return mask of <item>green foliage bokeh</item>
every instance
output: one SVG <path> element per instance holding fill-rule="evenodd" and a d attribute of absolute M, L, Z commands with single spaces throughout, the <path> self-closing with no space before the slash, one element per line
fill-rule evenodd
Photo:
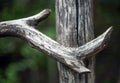
<path fill-rule="evenodd" d="M 8 62 L 5 57 L 5 60 L 0 61 L 2 66 L 3 65 L 6 65 L 4 69 L 1 65 L 0 69 L 0 83 L 22 83 L 21 78 L 20 80 L 19 72 L 24 71 L 27 69 L 34 70 L 38 69 L 37 70 L 41 69 L 42 70 L 46 70 L 47 72 L 47 60 L 46 55 L 37 50 L 36 50 L 32 48 L 24 41 L 20 39 L 15 38 L 11 38 L 7 37 L 8 38 L 0 38 L 0 57 L 1 57 L 5 56 L 12 60 L 8 60 Z M 54 39 L 55 39 L 55 27 L 54 20 L 55 22 L 54 5 L 54 1 L 52 0 L 46 1 L 48 0 L 9 0 L 1 0 L 0 3 L 0 4 L 4 4 L 1 6 L 0 13 L 0 21 L 10 20 L 15 19 L 17 19 L 30 16 L 38 13 L 44 9 L 48 8 L 52 10 L 52 14 L 44 21 L 40 23 L 38 27 L 35 27 L 45 34 Z M 30 82 L 33 83 L 35 82 Z M 52 22 L 51 20 L 52 18 Z M 15 55 L 15 59 L 14 57 Z"/>
<path fill-rule="evenodd" d="M 23 40 L 16 38 L 7 37 L 5 38 L 0 38 L 0 83 L 57 83 L 58 79 L 55 68 L 55 64 L 54 60 L 53 62 L 49 58 L 51 57 L 46 57 L 46 55 L 39 51 L 33 48 L 31 48 L 27 42 Z M 119 40 L 120 31 L 119 27 L 120 27 L 120 0 L 92 0 L 97 3 L 96 7 L 94 7 L 95 11 L 95 15 L 94 16 L 95 20 L 94 25 L 95 23 L 95 35 L 97 35 L 101 33 L 106 30 L 110 25 L 114 26 L 114 31 L 112 35 L 111 41 L 109 45 L 109 48 L 98 54 L 100 56 L 96 56 L 96 64 L 97 64 L 95 69 L 96 75 L 96 83 L 117 83 L 118 71 L 120 68 L 119 64 L 120 62 L 120 54 L 119 50 L 120 46 L 119 47 L 120 38 Z M 36 28 L 37 29 L 48 36 L 55 40 L 56 35 L 55 26 L 55 0 L 0 0 L 0 21 L 3 21 L 17 19 L 27 17 L 38 13 L 44 9 L 48 8 L 52 10 L 51 15 L 45 20 L 40 23 L 39 24 Z"/>

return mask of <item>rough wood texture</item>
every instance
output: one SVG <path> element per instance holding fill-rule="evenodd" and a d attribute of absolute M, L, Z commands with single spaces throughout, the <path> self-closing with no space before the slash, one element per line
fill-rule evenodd
<path fill-rule="evenodd" d="M 78 30 L 78 45 L 82 45 L 86 43 L 87 42 L 88 42 L 94 38 L 94 33 L 93 29 L 94 31 L 93 20 L 93 6 L 92 8 L 93 4 L 93 1 L 91 0 L 76 0 L 77 2 L 77 15 L 78 19 L 77 17 L 78 25 L 77 23 L 78 27 L 77 26 Z M 86 67 L 88 67 L 91 71 L 91 73 L 84 75 L 86 76 L 82 76 L 80 77 L 84 80 L 80 81 L 80 83 L 94 83 L 95 76 L 94 73 L 94 69 L 95 59 L 93 56 L 92 58 L 88 58 L 85 62 Z"/>
<path fill-rule="evenodd" d="M 110 27 L 107 31 L 97 38 L 80 47 L 66 47 L 60 44 L 43 34 L 37 30 L 35 28 L 39 22 L 46 18 L 50 13 L 50 11 L 50 10 L 48 9 L 44 10 L 38 14 L 30 17 L 15 20 L 0 22 L 0 37 L 4 37 L 9 36 L 20 38 L 26 40 L 32 47 L 42 51 L 49 55 L 49 56 L 66 65 L 66 67 L 65 72 L 66 70 L 66 69 L 70 68 L 77 72 L 71 72 L 73 73 L 79 73 L 90 72 L 90 70 L 85 67 L 82 61 L 85 57 L 89 57 L 89 55 L 94 54 L 98 52 L 103 49 L 105 45 L 108 42 L 105 40 L 108 40 L 112 29 Z M 69 78 L 71 79 L 64 78 L 65 83 L 74 83 L 74 77 Z M 76 74 L 76 77 L 78 77 L 78 74 Z M 70 82 L 71 80 L 72 78 L 72 82 Z M 68 82 L 65 81 L 67 80 Z M 75 40 L 74 42 L 76 42 Z"/>
<path fill-rule="evenodd" d="M 93 29 L 90 29 L 93 28 L 93 24 L 91 24 L 92 20 L 91 17 L 92 14 L 90 8 L 91 4 L 92 3 L 88 1 L 90 0 L 56 0 L 56 15 L 57 15 L 56 17 L 57 23 L 56 22 L 57 27 L 56 25 L 57 31 L 57 41 L 62 44 L 68 47 L 77 47 L 86 43 L 88 39 L 92 39 L 94 34 L 93 33 Z M 85 75 L 80 75 L 69 69 L 65 66 L 62 64 L 57 65 L 59 66 L 59 71 L 60 83 L 88 83 L 86 82 L 88 78 L 85 78 Z M 90 31 L 88 34 L 89 28 L 90 30 Z M 89 27 L 87 26 L 90 25 Z M 87 8 L 86 6 L 87 4 Z M 89 22 L 90 24 L 88 24 Z"/>
<path fill-rule="evenodd" d="M 88 42 L 94 38 L 93 25 L 93 15 L 92 0 L 56 0 L 56 16 L 57 40 L 58 42 L 67 47 L 73 47 L 75 48 L 84 44 L 87 42 Z M 92 73 L 85 75 L 80 75 L 77 73 L 76 73 L 70 69 L 65 66 L 65 65 L 58 63 L 59 73 L 60 83 L 94 83 L 94 58 L 90 58 L 87 60 L 87 64 L 86 66 L 91 69 Z M 87 54 L 87 51 L 89 55 L 93 55 L 89 53 L 89 45 L 91 49 L 93 46 L 93 48 L 95 52 L 94 45 L 96 43 L 93 43 L 94 39 L 91 43 L 84 45 L 84 47 L 83 47 L 77 48 L 77 52 L 79 53 L 75 55 L 78 56 L 80 55 L 80 59 L 81 59 L 83 55 L 83 58 L 85 58 Z M 103 45 L 103 47 L 105 46 L 100 43 L 97 42 L 98 46 L 100 44 L 101 44 L 100 49 Z M 83 49 L 80 51 L 85 52 L 81 54 L 80 53 L 79 52 L 81 48 Z M 83 66 L 85 64 L 81 61 L 80 61 Z M 101 38 L 102 36 L 97 39 Z M 105 32 L 104 36 L 106 34 Z M 100 50 L 99 48 L 98 50 Z M 108 31 L 109 33 L 109 30 Z M 101 40 L 100 41 L 101 43 Z M 96 50 L 97 52 L 97 49 Z M 83 51 L 84 50 L 86 51 Z"/>

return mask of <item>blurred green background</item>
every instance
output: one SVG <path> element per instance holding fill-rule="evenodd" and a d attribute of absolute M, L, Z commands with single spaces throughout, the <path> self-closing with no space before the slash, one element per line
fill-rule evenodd
<path fill-rule="evenodd" d="M 49 57 L 46 57 L 46 55 L 30 47 L 25 41 L 16 38 L 12 38 L 8 37 L 6 38 L 0 38 L 0 83 L 58 83 L 58 73 L 55 61 Z M 94 14 L 95 36 L 99 35 L 106 30 L 109 26 L 114 26 L 114 29 L 111 40 L 107 47 L 105 50 L 99 53 L 96 58 L 96 64 L 95 68 L 96 76 L 96 83 L 120 83 L 120 36 L 120 7 L 120 0 L 94 0 Z M 55 0 L 0 0 L 0 21 L 10 20 L 30 16 L 36 14 L 44 9 L 48 8 L 52 10 L 51 14 L 47 19 L 40 23 L 38 27 L 36 28 L 38 29 L 43 33 L 55 40 L 56 39 L 55 22 Z"/>

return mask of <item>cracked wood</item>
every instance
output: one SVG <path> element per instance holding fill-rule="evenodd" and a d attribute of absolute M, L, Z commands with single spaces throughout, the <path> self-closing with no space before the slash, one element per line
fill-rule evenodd
<path fill-rule="evenodd" d="M 0 37 L 4 37 L 9 36 L 20 38 L 26 40 L 32 47 L 45 53 L 51 57 L 64 64 L 68 67 L 74 70 L 79 73 L 90 72 L 90 70 L 85 67 L 83 63 L 82 65 L 81 59 L 77 57 L 82 56 L 83 50 L 86 50 L 86 45 L 84 45 L 80 48 L 81 47 L 76 48 L 66 47 L 60 44 L 43 34 L 37 30 L 35 28 L 39 22 L 43 20 L 48 17 L 49 13 L 50 15 L 51 10 L 47 9 L 46 9 L 41 12 L 35 15 L 28 17 L 20 19 L 12 20 L 8 21 L 0 22 Z M 111 28 L 104 33 L 107 33 L 100 36 L 100 37 L 92 41 L 87 44 L 89 51 L 89 53 L 88 52 L 87 56 L 92 53 L 96 52 L 96 53 L 103 49 L 104 48 L 100 48 L 98 51 L 92 49 L 97 49 L 102 45 L 107 44 L 103 42 L 109 39 L 109 38 L 107 34 L 110 34 L 111 32 Z M 95 43 L 94 45 L 96 46 L 91 47 L 91 43 L 93 42 Z M 86 58 L 86 54 L 85 56 Z M 76 55 L 77 54 L 79 55 Z"/>

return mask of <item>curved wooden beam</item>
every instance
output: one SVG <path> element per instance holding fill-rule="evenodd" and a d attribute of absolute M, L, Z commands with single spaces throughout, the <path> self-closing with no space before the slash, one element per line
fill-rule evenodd
<path fill-rule="evenodd" d="M 98 52 L 103 49 L 107 42 L 105 41 L 109 39 L 109 36 L 111 32 L 111 28 L 109 29 L 103 34 L 97 38 L 82 46 L 77 48 L 69 48 L 64 46 L 60 44 L 43 34 L 34 28 L 36 27 L 39 22 L 45 19 L 49 15 L 51 10 L 47 9 L 46 9 L 41 12 L 40 13 L 30 17 L 15 20 L 0 22 L 0 37 L 10 36 L 15 37 L 21 38 L 22 39 L 27 40 L 27 41 L 30 45 L 31 46 L 36 49 L 44 52 L 51 57 L 62 63 L 66 65 L 77 72 L 82 73 L 86 72 L 90 72 L 90 70 L 84 67 L 84 64 L 82 62 L 82 58 Z"/>

